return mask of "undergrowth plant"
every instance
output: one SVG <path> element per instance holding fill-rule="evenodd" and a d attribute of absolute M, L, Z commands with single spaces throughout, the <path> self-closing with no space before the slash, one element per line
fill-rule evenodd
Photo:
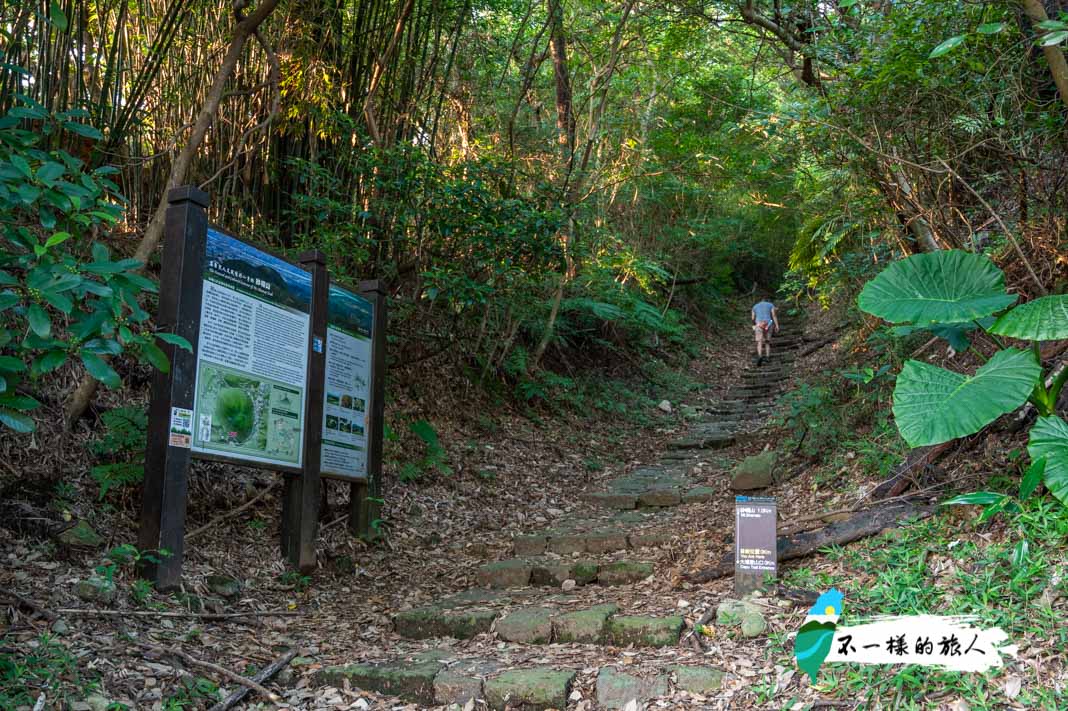
<path fill-rule="evenodd" d="M 109 248 L 94 237 L 112 228 L 123 214 L 123 199 L 116 184 L 107 177 L 117 170 L 107 166 L 90 170 L 83 160 L 58 147 L 63 136 L 72 134 L 90 140 L 102 138 L 98 130 L 79 121 L 89 115 L 81 110 L 52 113 L 35 100 L 19 95 L 20 104 L 0 118 L 0 370 L 0 427 L 26 434 L 37 426 L 30 414 L 40 406 L 29 385 L 62 367 L 68 360 L 78 360 L 88 373 L 109 388 L 121 387 L 121 378 L 106 358 L 126 353 L 165 372 L 170 361 L 157 343 L 157 339 L 191 350 L 190 343 L 175 335 L 152 333 L 148 314 L 138 302 L 143 294 L 157 291 L 156 283 L 137 272 L 143 264 L 135 259 L 114 259 Z"/>
<path fill-rule="evenodd" d="M 1068 506 L 1068 424 L 1055 412 L 1056 404 L 1068 374 L 1068 367 L 1056 374 L 1042 371 L 1039 343 L 1068 338 L 1068 294 L 1045 296 L 1010 309 L 1018 297 L 1006 292 L 1003 273 L 988 257 L 955 249 L 918 255 L 893 263 L 864 287 L 857 300 L 861 310 L 890 322 L 928 330 L 947 339 L 959 350 L 971 346 L 968 333 L 982 329 L 1002 347 L 989 360 L 973 348 L 985 362 L 971 377 L 916 360 L 908 360 L 897 377 L 892 409 L 898 430 L 911 447 L 934 445 L 975 433 L 999 417 L 1031 402 L 1039 416 L 1030 431 L 1028 449 L 1033 464 L 1022 482 L 1024 497 L 1042 480 L 1055 498 Z M 1026 341 L 1030 347 L 1023 349 L 1006 346 L 1003 337 Z"/>
<path fill-rule="evenodd" d="M 100 501 L 105 499 L 110 491 L 127 487 L 142 482 L 144 474 L 144 454 L 146 441 L 147 413 L 141 407 L 120 407 L 103 413 L 101 417 L 104 425 L 104 433 L 88 445 L 89 451 L 102 462 L 92 467 L 91 475 L 98 485 Z"/>

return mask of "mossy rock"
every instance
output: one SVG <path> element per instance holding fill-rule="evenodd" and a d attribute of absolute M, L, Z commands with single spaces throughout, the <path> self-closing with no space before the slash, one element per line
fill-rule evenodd
<path fill-rule="evenodd" d="M 57 537 L 58 541 L 65 545 L 75 547 L 97 547 L 103 544 L 104 540 L 85 520 L 79 520 L 75 525 L 60 532 Z"/>
<path fill-rule="evenodd" d="M 672 616 L 663 618 L 643 616 L 623 616 L 610 618 L 606 627 L 606 641 L 618 646 L 655 647 L 671 646 L 678 643 L 684 623 L 682 616 Z"/>
<path fill-rule="evenodd" d="M 623 709 L 632 701 L 637 701 L 639 706 L 650 699 L 661 696 L 666 696 L 668 692 L 668 681 L 666 675 L 661 675 L 645 678 L 625 673 L 611 667 L 604 667 L 599 672 L 596 683 L 596 695 L 598 707 L 606 709 Z"/>
<path fill-rule="evenodd" d="M 756 605 L 746 600 L 738 600 L 729 598 L 722 601 L 717 605 L 716 612 L 716 622 L 723 625 L 734 626 L 739 626 L 745 616 L 754 613 L 760 614 L 760 608 Z"/>
<path fill-rule="evenodd" d="M 321 684 L 342 688 L 346 680 L 351 687 L 392 696 L 397 696 L 407 701 L 423 704 L 429 706 L 435 703 L 434 680 L 443 665 L 437 660 L 413 662 L 397 662 L 379 665 L 362 664 L 328 667 L 319 672 L 318 679 Z"/>
<path fill-rule="evenodd" d="M 672 665 L 666 669 L 675 674 L 678 688 L 692 693 L 704 695 L 715 693 L 721 688 L 725 675 L 724 671 L 711 667 L 695 667 L 679 665 Z"/>
<path fill-rule="evenodd" d="M 440 606 L 428 606 L 398 613 L 394 618 L 394 624 L 397 634 L 410 639 L 425 639 L 439 637 L 450 637 L 458 639 L 468 639 L 489 631 L 498 614 L 494 611 L 486 609 L 464 610 L 448 610 Z"/>
<path fill-rule="evenodd" d="M 682 498 L 682 503 L 703 503 L 713 500 L 717 495 L 717 490 L 711 487 L 705 486 L 696 486 L 685 493 Z"/>
<path fill-rule="evenodd" d="M 484 685 L 485 697 L 490 708 L 501 711 L 508 709 L 527 711 L 542 711 L 546 709 L 562 709 L 566 707 L 573 682 L 576 676 L 576 671 L 560 671 L 550 668 L 533 668 L 507 671 L 494 678 L 487 680 Z"/>
<path fill-rule="evenodd" d="M 653 563 L 636 561 L 617 561 L 600 567 L 596 577 L 600 584 L 609 586 L 630 584 L 645 579 L 654 573 Z"/>
<path fill-rule="evenodd" d="M 533 567 L 529 562 L 519 559 L 512 559 L 488 564 L 480 568 L 478 572 L 478 580 L 480 585 L 491 588 L 502 588 L 525 587 L 530 583 L 531 572 Z"/>
<path fill-rule="evenodd" d="M 585 585 L 590 583 L 597 579 L 599 574 L 599 567 L 596 562 L 588 561 L 579 561 L 570 566 L 570 572 L 571 578 L 575 580 L 578 585 Z"/>
<path fill-rule="evenodd" d="M 762 613 L 758 612 L 750 612 L 743 616 L 741 622 L 741 631 L 744 637 L 749 638 L 754 638 L 764 634 L 767 628 L 767 623 Z"/>
<path fill-rule="evenodd" d="M 737 491 L 767 488 L 774 483 L 777 460 L 777 455 L 773 450 L 747 457 L 736 465 L 732 479 L 732 488 Z"/>
<path fill-rule="evenodd" d="M 571 576 L 571 565 L 566 561 L 555 559 L 550 559 L 534 564 L 530 578 L 530 585 L 558 587 Z"/>
<path fill-rule="evenodd" d="M 544 608 L 527 608 L 514 611 L 497 621 L 496 630 L 498 636 L 507 641 L 528 644 L 544 644 L 550 641 L 552 634 L 552 611 Z"/>
<path fill-rule="evenodd" d="M 603 641 L 607 619 L 618 611 L 618 607 L 613 604 L 597 605 L 587 610 L 579 611 L 558 615 L 552 619 L 553 632 L 555 641 L 559 643 L 584 643 L 597 644 Z"/>

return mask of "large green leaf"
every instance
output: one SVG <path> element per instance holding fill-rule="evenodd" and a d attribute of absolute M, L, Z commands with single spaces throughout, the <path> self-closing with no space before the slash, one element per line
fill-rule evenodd
<path fill-rule="evenodd" d="M 1004 273 L 986 257 L 958 250 L 945 250 L 937 252 L 917 255 L 893 263 L 867 284 L 858 297 L 858 306 L 864 311 L 893 323 L 914 323 L 920 325 L 936 323 L 961 323 L 989 316 L 1012 304 L 1017 296 L 1005 293 Z"/>
<path fill-rule="evenodd" d="M 30 417 L 8 409 L 0 408 L 0 425 L 19 433 L 26 433 L 34 431 L 35 427 L 35 423 Z"/>
<path fill-rule="evenodd" d="M 966 376 L 919 361 L 909 360 L 898 377 L 894 393 L 893 410 L 897 426 L 902 436 L 911 447 L 937 444 L 974 433 L 1000 416 L 1014 410 L 1026 401 L 1042 371 L 1031 353 L 1007 348 L 997 353 L 971 377 Z"/>
<path fill-rule="evenodd" d="M 108 387 L 114 389 L 121 387 L 121 380 L 118 374 L 98 355 L 86 349 L 82 349 L 80 353 L 81 359 L 84 365 L 91 376 Z"/>
<path fill-rule="evenodd" d="M 994 334 L 1035 341 L 1059 340 L 1068 338 L 1068 294 L 1064 294 L 1039 298 L 1015 308 L 1003 315 L 988 330 Z"/>
<path fill-rule="evenodd" d="M 1045 460 L 1044 479 L 1046 486 L 1054 496 L 1068 506 L 1068 423 L 1056 415 L 1047 417 L 1040 417 L 1030 431 L 1028 451 L 1033 461 Z"/>

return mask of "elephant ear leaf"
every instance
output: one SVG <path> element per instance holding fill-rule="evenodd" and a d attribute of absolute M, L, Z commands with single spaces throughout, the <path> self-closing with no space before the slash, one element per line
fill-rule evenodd
<path fill-rule="evenodd" d="M 833 622 L 812 620 L 803 625 L 799 631 L 795 641 L 795 658 L 800 669 L 809 675 L 814 684 L 819 668 L 828 655 L 832 645 L 836 626 Z"/>
<path fill-rule="evenodd" d="M 1044 483 L 1053 496 L 1068 506 L 1068 423 L 1056 415 L 1048 417 L 1039 417 L 1030 432 L 1028 448 L 1028 453 L 1033 461 L 1044 460 Z"/>
<path fill-rule="evenodd" d="M 968 322 L 992 315 L 1015 302 L 1017 296 L 1006 294 L 1003 272 L 987 257 L 959 250 L 944 250 L 937 252 L 916 255 L 893 263 L 867 284 L 858 296 L 858 305 L 861 310 L 892 323 L 911 323 L 919 325 Z"/>
<path fill-rule="evenodd" d="M 909 360 L 898 377 L 893 398 L 893 411 L 898 429 L 911 448 L 937 444 L 975 433 L 1002 415 L 1013 411 L 1025 402 L 1033 389 L 1042 370 L 1031 353 L 1007 348 L 997 353 L 972 376 L 965 376 L 921 361 Z"/>
<path fill-rule="evenodd" d="M 991 333 L 1009 337 L 1034 341 L 1042 341 L 1068 339 L 1068 294 L 1042 297 L 1016 307 L 999 318 L 989 329 Z"/>

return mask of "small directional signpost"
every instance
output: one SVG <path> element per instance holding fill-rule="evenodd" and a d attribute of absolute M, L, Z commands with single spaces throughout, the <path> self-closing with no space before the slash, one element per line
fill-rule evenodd
<path fill-rule="evenodd" d="M 190 460 L 198 458 L 275 470 L 285 476 L 281 538 L 282 552 L 293 567 L 305 572 L 313 570 L 322 475 L 352 481 L 350 527 L 357 534 L 369 536 L 381 469 L 386 307 L 384 289 L 378 281 L 364 282 L 353 292 L 331 283 L 325 256 L 319 251 L 306 252 L 295 265 L 207 224 L 208 195 L 193 187 L 182 187 L 170 192 L 157 325 L 192 343 L 192 353 L 167 345 L 171 369 L 156 374 L 151 401 L 139 546 L 156 554 L 141 572 L 163 590 L 180 583 Z"/>
<path fill-rule="evenodd" d="M 776 531 L 777 512 L 775 499 L 771 497 L 736 496 L 735 513 L 736 526 L 734 559 L 735 563 L 735 594 L 741 596 L 759 589 L 768 577 L 775 578 L 777 571 L 777 554 Z"/>

